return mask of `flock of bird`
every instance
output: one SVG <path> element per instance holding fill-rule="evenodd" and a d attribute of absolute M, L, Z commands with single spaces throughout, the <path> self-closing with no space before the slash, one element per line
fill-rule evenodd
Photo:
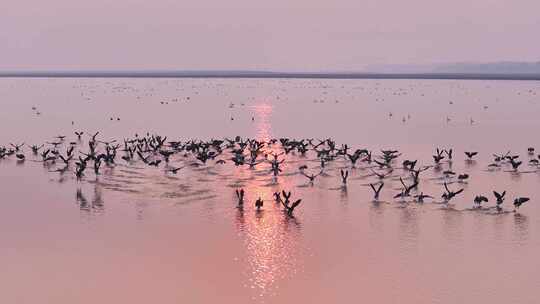
<path fill-rule="evenodd" d="M 347 144 L 338 146 L 334 140 L 303 139 L 299 140 L 287 138 L 272 139 L 267 141 L 237 137 L 233 139 L 173 141 L 164 136 L 147 134 L 143 136 L 136 135 L 121 142 L 99 140 L 100 132 L 89 134 L 81 131 L 75 133 L 74 141 L 67 142 L 67 136 L 61 135 L 41 145 L 11 144 L 7 147 L 0 145 L 0 160 L 14 156 L 18 163 L 23 163 L 28 159 L 24 149 L 29 149 L 35 161 L 42 162 L 50 171 L 62 174 L 72 172 L 77 181 L 83 180 L 91 170 L 97 178 L 103 166 L 113 167 L 120 161 L 129 165 L 139 162 L 151 167 L 163 167 L 165 174 L 176 174 L 187 166 L 196 167 L 232 163 L 238 167 L 247 167 L 251 169 L 266 165 L 273 182 L 277 184 L 287 158 L 293 155 L 306 158 L 308 154 L 316 156 L 316 160 L 319 164 L 314 172 L 310 172 L 307 165 L 300 166 L 295 173 L 306 177 L 309 185 L 313 185 L 318 177 L 327 175 L 328 164 L 337 160 L 341 160 L 348 163 L 339 170 L 342 187 L 347 187 L 350 169 L 356 168 L 362 164 L 364 169 L 369 170 L 367 177 L 376 178 L 377 182 L 367 184 L 373 189 L 373 199 L 377 203 L 387 179 L 399 180 L 402 188 L 392 197 L 401 202 L 409 200 L 422 204 L 428 200 L 449 207 L 452 200 L 463 192 L 463 188 L 455 190 L 450 188 L 452 183 L 465 184 L 469 178 L 469 174 L 458 174 L 450 170 L 443 170 L 441 165 L 445 162 L 451 164 L 454 156 L 452 149 L 436 149 L 433 155 L 433 164 L 425 166 L 418 165 L 418 160 L 405 159 L 399 163 L 397 159 L 403 155 L 397 150 L 381 150 L 379 156 L 367 149 L 352 150 Z M 442 173 L 439 178 L 444 189 L 439 201 L 420 190 L 422 173 L 429 169 Z M 516 173 L 523 162 L 519 160 L 519 156 L 508 152 L 504 154 L 494 154 L 493 162 L 487 166 L 491 170 L 508 166 Z M 291 193 L 284 190 L 273 194 L 276 203 L 281 204 L 286 215 L 293 216 L 294 211 L 300 204 L 303 199 L 291 200 Z M 493 191 L 496 205 L 485 209 L 503 213 L 502 205 L 506 198 L 506 191 Z M 476 195 L 473 200 L 473 209 L 483 209 L 482 205 L 490 201 L 486 195 Z M 236 189 L 237 207 L 243 208 L 245 201 L 245 189 Z M 534 157 L 535 148 L 528 148 L 530 166 L 538 166 L 540 157 Z M 530 199 L 526 197 L 516 197 L 513 202 L 515 212 Z M 188 161 L 185 166 L 175 167 L 171 158 L 176 155 Z M 466 162 L 472 162 L 479 152 L 465 151 Z M 263 207 L 264 202 L 260 197 L 253 203 L 258 211 Z M 403 173 L 399 175 L 393 174 L 399 169 Z M 83 136 L 88 138 L 85 145 L 83 141 Z"/>

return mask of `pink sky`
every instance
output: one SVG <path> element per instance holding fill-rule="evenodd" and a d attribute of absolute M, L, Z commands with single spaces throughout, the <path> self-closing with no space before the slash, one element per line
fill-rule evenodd
<path fill-rule="evenodd" d="M 369 64 L 394 63 L 422 63 L 468 61 L 497 61 L 501 60 L 530 61 L 540 60 L 540 0 L 459 0 L 449 1 L 427 0 L 355 0 L 318 1 L 314 0 L 275 0 L 271 1 L 241 0 L 214 1 L 204 0 L 175 1 L 171 0 L 95 0 L 91 1 L 71 0 L 20 0 L 3 3 L 0 15 L 0 69 L 257 69 L 280 70 L 358 70 Z"/>

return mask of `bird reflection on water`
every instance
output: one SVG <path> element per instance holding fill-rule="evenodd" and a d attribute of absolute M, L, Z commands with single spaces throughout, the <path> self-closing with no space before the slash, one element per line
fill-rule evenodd
<path fill-rule="evenodd" d="M 528 240 L 529 234 L 529 221 L 528 216 L 523 214 L 518 213 L 513 215 L 513 220 L 515 231 L 515 239 L 519 244 L 523 244 L 524 242 Z"/>
<path fill-rule="evenodd" d="M 100 186 L 96 182 L 93 186 L 93 195 L 91 200 L 89 201 L 83 193 L 83 191 L 81 188 L 77 188 L 76 193 L 76 201 L 81 211 L 83 211 L 86 213 L 90 213 L 94 215 L 99 215 L 105 213 L 105 206 Z"/>

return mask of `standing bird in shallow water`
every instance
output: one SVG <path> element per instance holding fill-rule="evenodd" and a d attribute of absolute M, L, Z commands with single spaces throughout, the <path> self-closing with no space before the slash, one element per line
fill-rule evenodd
<path fill-rule="evenodd" d="M 342 180 L 342 183 L 345 187 L 347 183 L 347 179 L 349 175 L 349 171 L 347 170 L 343 171 L 345 170 L 340 170 L 340 172 Z"/>
<path fill-rule="evenodd" d="M 477 152 L 464 152 L 465 154 L 468 158 L 468 160 L 473 160 L 471 159 L 479 153 Z"/>
<path fill-rule="evenodd" d="M 481 208 L 482 201 L 487 203 L 489 201 L 487 197 L 480 195 L 481 196 L 476 196 L 474 199 L 474 207 L 477 208 Z"/>
<path fill-rule="evenodd" d="M 255 205 L 257 209 L 258 212 L 262 206 L 263 207 L 264 202 L 260 197 L 256 200 Z"/>
<path fill-rule="evenodd" d="M 424 201 L 424 199 L 429 198 L 433 198 L 433 197 L 429 195 L 425 195 L 422 191 L 419 195 L 415 195 L 414 198 L 416 198 L 418 203 L 423 203 Z"/>
<path fill-rule="evenodd" d="M 173 151 L 163 150 L 159 150 L 159 154 L 163 157 L 166 163 L 170 162 L 169 161 L 170 156 L 174 154 L 174 152 Z"/>
<path fill-rule="evenodd" d="M 518 212 L 517 211 L 521 205 L 530 200 L 530 198 L 524 197 L 519 197 L 514 200 L 514 208 L 515 206 L 514 212 Z"/>
<path fill-rule="evenodd" d="M 417 163 L 417 160 L 413 161 L 409 160 L 404 160 L 402 164 L 403 168 L 410 171 L 413 171 Z"/>
<path fill-rule="evenodd" d="M 376 187 L 374 185 L 370 183 L 371 188 L 373 189 L 374 195 L 374 199 L 376 202 L 379 198 L 379 195 L 384 185 L 384 182 L 381 182 L 378 188 L 374 188 Z"/>
<path fill-rule="evenodd" d="M 10 143 L 10 144 L 15 150 L 15 152 L 19 152 L 21 147 L 23 147 L 25 143 L 19 144 L 14 144 Z"/>
<path fill-rule="evenodd" d="M 351 162 L 353 168 L 355 167 L 356 163 L 360 157 L 362 153 L 357 152 L 353 154 L 350 154 L 346 153 L 347 156 Z"/>
<path fill-rule="evenodd" d="M 281 193 L 278 191 L 279 192 L 274 192 L 273 197 L 274 195 L 274 199 L 276 203 L 281 203 L 282 201 L 281 197 Z"/>
<path fill-rule="evenodd" d="M 308 178 L 309 179 L 309 183 L 312 184 L 313 184 L 314 181 L 316 177 L 317 177 L 323 173 L 323 170 L 322 170 L 317 174 L 313 174 L 313 173 L 309 175 L 307 174 L 303 171 L 301 171 L 301 174 Z"/>
<path fill-rule="evenodd" d="M 19 162 L 24 162 L 25 160 L 25 155 L 21 153 L 17 153 L 16 156 Z"/>
<path fill-rule="evenodd" d="M 513 170 L 517 172 L 517 171 L 519 167 L 522 163 L 522 161 L 517 161 L 513 158 L 509 158 L 511 166 L 512 166 Z"/>
<path fill-rule="evenodd" d="M 87 161 L 83 159 L 79 156 L 79 162 L 76 162 L 76 166 L 77 166 L 75 173 L 77 180 L 80 180 L 84 175 L 84 171 L 86 170 L 87 166 Z"/>
<path fill-rule="evenodd" d="M 244 189 L 240 189 L 239 191 L 238 189 L 235 191 L 237 196 L 238 201 L 238 205 L 236 205 L 240 208 L 243 207 L 244 201 L 244 197 L 245 193 Z"/>
<path fill-rule="evenodd" d="M 161 160 L 156 160 L 146 163 L 150 166 L 158 167 L 161 162 Z"/>
<path fill-rule="evenodd" d="M 493 193 L 496 198 L 496 208 L 498 212 L 502 211 L 502 207 L 501 206 L 505 199 L 506 191 L 504 191 L 501 193 L 499 193 L 495 191 L 493 191 Z"/>
<path fill-rule="evenodd" d="M 99 170 L 102 163 L 101 160 L 101 158 L 98 158 L 98 159 L 94 161 L 94 169 L 95 175 L 99 175 Z"/>
<path fill-rule="evenodd" d="M 394 198 L 399 198 L 403 199 L 410 196 L 410 192 L 418 186 L 418 182 L 416 182 L 409 186 L 406 185 L 401 177 L 400 176 L 400 181 L 403 186 L 403 187 L 402 191 L 394 196 Z"/>
<path fill-rule="evenodd" d="M 455 192 L 454 191 L 450 191 L 446 182 L 445 181 L 444 185 L 446 192 L 441 195 L 447 205 L 449 201 L 457 195 L 464 191 L 464 189 L 463 188 Z"/>
<path fill-rule="evenodd" d="M 466 183 L 467 179 L 468 181 L 469 175 L 467 174 L 461 174 L 459 175 L 458 176 L 458 182 L 461 183 Z"/>
<path fill-rule="evenodd" d="M 288 206 L 288 204 L 283 204 L 285 208 L 286 214 L 292 217 L 293 216 L 293 212 L 296 207 L 301 203 L 302 199 L 298 199 L 298 200 L 291 204 L 291 206 Z M 288 199 L 287 200 L 288 202 Z"/>
<path fill-rule="evenodd" d="M 76 132 L 78 131 L 74 132 L 75 134 L 76 135 L 77 135 L 79 141 L 81 138 L 81 136 L 85 133 L 81 131 L 82 132 Z"/>
<path fill-rule="evenodd" d="M 64 163 L 64 164 L 68 165 L 71 160 L 73 157 L 73 155 L 71 155 L 64 157 L 63 155 L 59 154 L 58 156 Z"/>
<path fill-rule="evenodd" d="M 291 195 L 292 195 L 290 191 L 288 193 L 283 190 L 282 189 L 282 194 L 284 198 L 284 200 L 281 200 L 281 197 L 280 199 L 283 205 L 288 208 L 289 207 L 290 199 Z"/>
<path fill-rule="evenodd" d="M 444 150 L 442 152 L 438 147 L 436 150 L 436 155 L 433 155 L 434 162 L 438 165 L 443 158 L 444 160 L 444 154 L 443 156 Z"/>
<path fill-rule="evenodd" d="M 447 155 L 449 161 L 452 161 L 453 153 L 453 149 L 446 150 L 446 148 L 444 151 Z"/>
<path fill-rule="evenodd" d="M 35 145 L 31 146 L 32 153 L 35 155 L 37 155 L 40 149 L 44 147 L 43 143 L 41 146 L 39 146 Z"/>

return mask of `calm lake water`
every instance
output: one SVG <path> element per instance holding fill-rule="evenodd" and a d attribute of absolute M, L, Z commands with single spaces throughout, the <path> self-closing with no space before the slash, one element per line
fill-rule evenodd
<path fill-rule="evenodd" d="M 444 190 L 440 173 L 447 169 L 471 175 L 467 184 L 451 183 L 451 189 L 465 188 L 449 208 L 430 200 L 423 204 L 392 199 L 401 187 L 398 177 L 408 175 L 398 168 L 386 179 L 380 202 L 373 202 L 369 183 L 378 181 L 366 163 L 353 168 L 344 157 L 328 164 L 327 171 L 310 186 L 297 168 L 306 164 L 309 172 L 317 172 L 319 163 L 313 150 L 306 157 L 288 155 L 278 182 L 274 184 L 266 162 L 253 168 L 234 166 L 230 160 L 223 165 L 188 166 L 195 158 L 176 155 L 170 160 L 173 166 L 188 165 L 176 175 L 166 173 L 163 164 L 156 168 L 138 162 L 131 164 L 118 160 L 116 167 L 105 167 L 97 178 L 92 172 L 78 182 L 71 169 L 62 175 L 38 161 L 27 146 L 22 148 L 28 159 L 22 163 L 11 157 L 0 161 L 0 302 L 5 303 L 397 303 L 536 303 L 540 286 L 540 205 L 540 172 L 528 164 L 527 147 L 540 147 L 536 133 L 540 127 L 540 82 L 510 81 L 386 80 L 122 79 L 0 79 L 0 147 L 24 142 L 28 145 L 52 142 L 59 135 L 67 135 L 66 143 L 77 140 L 74 131 L 86 132 L 75 151 L 85 151 L 89 133 L 101 132 L 97 139 L 105 141 L 149 133 L 167 135 L 169 140 L 207 139 L 240 136 L 265 140 L 283 137 L 333 139 L 354 149 L 365 148 L 378 155 L 381 149 L 396 149 L 403 153 L 395 167 L 405 159 L 418 159 L 421 165 L 432 165 L 435 148 L 454 148 L 453 161 L 423 172 L 419 189 L 439 199 Z M 303 200 L 292 218 L 285 216 L 278 204 L 273 203 L 272 192 L 285 189 Z M 508 192 L 503 213 L 472 209 L 474 195 L 485 194 L 490 200 L 485 206 L 494 206 L 493 190 Z M 487 170 L 494 153 L 503 154 L 510 150 L 524 162 L 516 174 L 507 164 L 496 170 Z M 247 199 L 243 211 L 236 208 L 235 188 L 245 188 Z M 514 214 L 512 200 L 521 195 L 532 199 Z M 339 169 L 351 171 L 347 188 L 341 187 Z M 463 151 L 479 151 L 475 161 L 467 162 Z M 259 196 L 265 200 L 263 211 L 257 212 L 253 204 Z"/>

